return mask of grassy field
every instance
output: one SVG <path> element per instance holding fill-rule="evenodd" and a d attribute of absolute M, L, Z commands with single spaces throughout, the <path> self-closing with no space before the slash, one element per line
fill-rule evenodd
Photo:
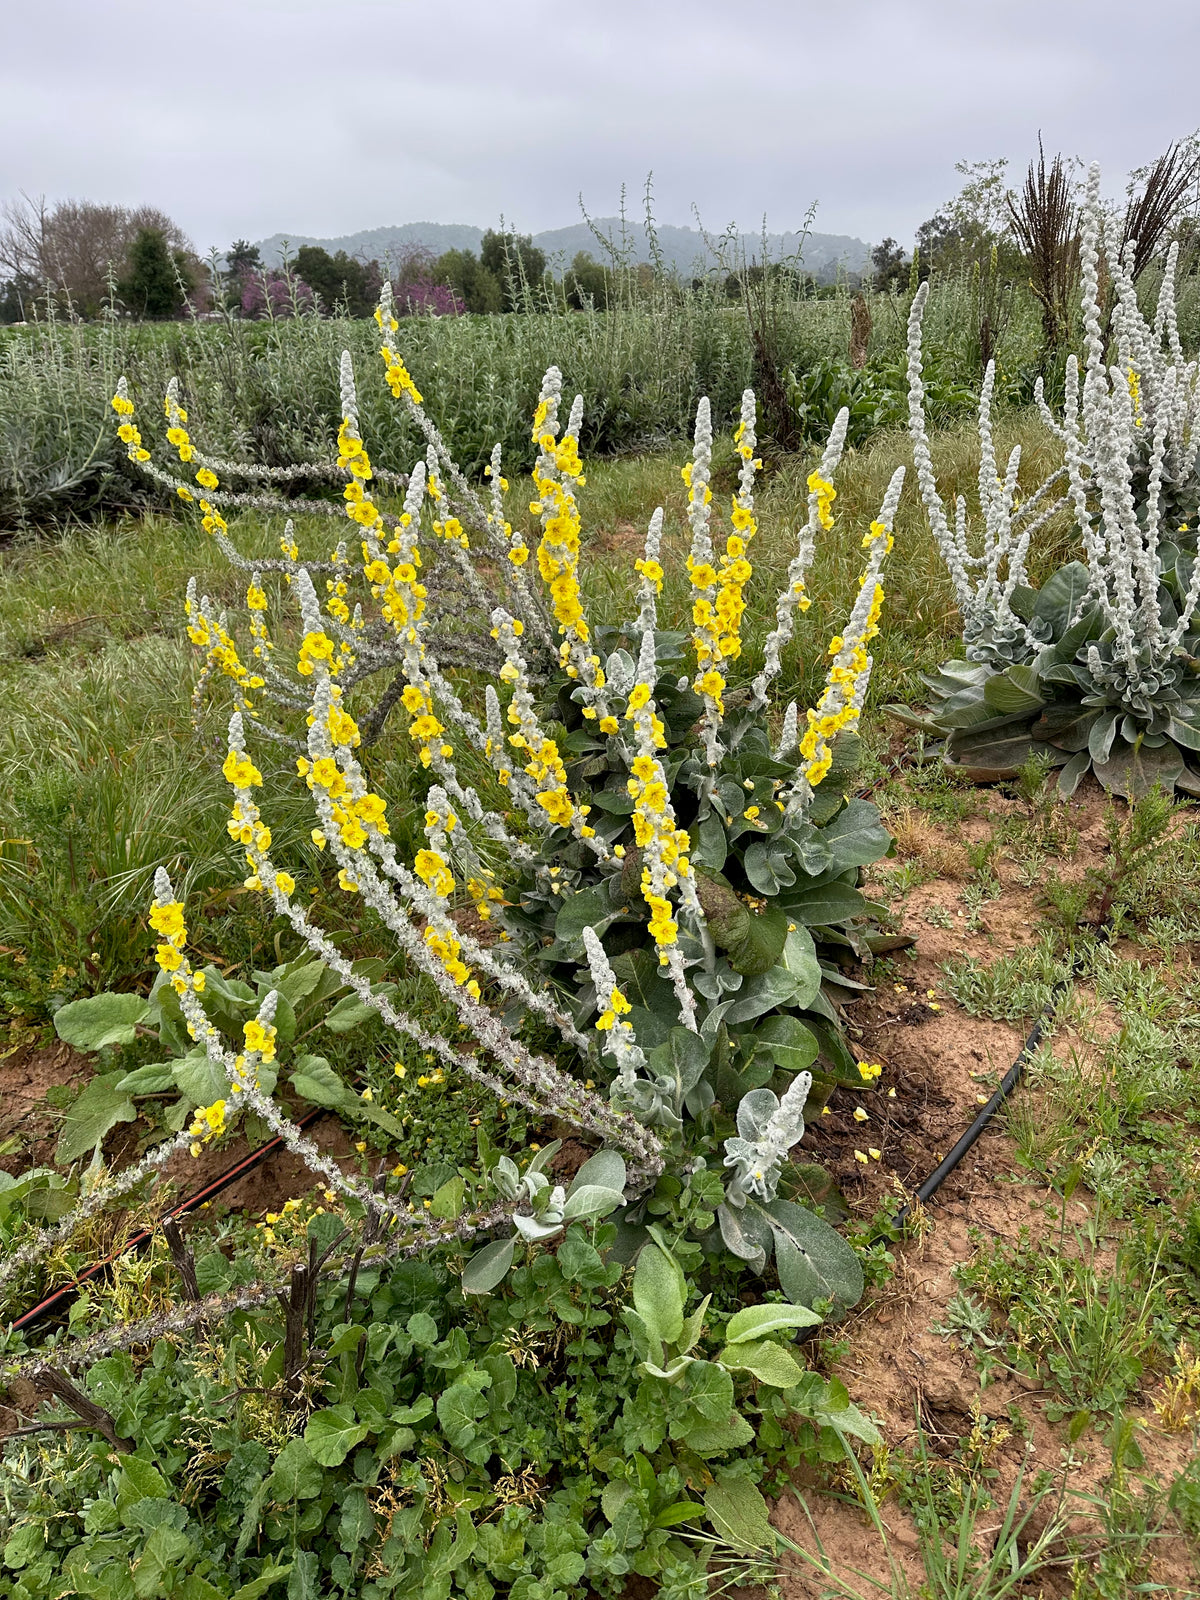
<path fill-rule="evenodd" d="M 1069 808 L 1044 799 L 1033 776 L 1003 792 L 961 787 L 877 713 L 886 702 L 921 700 L 918 672 L 957 652 L 958 613 L 917 496 L 901 502 L 865 722 L 866 771 L 899 846 L 873 886 L 912 946 L 875 962 L 871 993 L 852 1013 L 855 1038 L 895 1091 L 862 1129 L 853 1094 L 839 1092 L 811 1138 L 844 1191 L 871 1288 L 848 1322 L 825 1329 L 810 1356 L 882 1422 L 886 1444 L 806 1471 L 804 1497 L 785 1491 L 774 1512 L 786 1545 L 766 1568 L 734 1567 L 733 1577 L 773 1578 L 787 1597 L 884 1594 L 896 1600 L 999 1600 L 1037 1594 L 1092 1600 L 1195 1591 L 1200 1489 L 1195 1460 L 1200 1414 L 1200 1109 L 1195 1086 L 1200 837 L 1186 807 L 1163 813 L 1138 872 L 1115 881 L 1112 938 L 1100 938 L 1088 919 L 1116 872 L 1127 819 L 1091 792 Z M 154 970 L 144 921 L 154 869 L 165 864 L 230 975 L 287 958 L 276 924 L 239 885 L 245 869 L 227 831 L 221 714 L 193 723 L 194 654 L 183 633 L 186 579 L 234 608 L 244 588 L 193 518 L 152 511 L 68 526 L 55 540 L 16 539 L 0 559 L 0 972 L 10 1044 L 0 1058 L 0 1081 L 53 1039 L 47 1018 L 63 1001 L 104 988 L 144 989 Z M 727 417 L 750 369 L 734 345 L 737 316 L 724 310 L 697 329 L 656 393 L 628 389 L 644 355 L 627 341 L 662 338 L 662 322 L 611 330 L 599 319 L 496 319 L 492 348 L 474 323 L 447 324 L 410 358 L 431 368 L 452 435 L 472 461 L 496 433 L 517 438 L 543 363 L 570 326 L 574 359 L 598 399 L 597 440 L 611 447 L 662 434 L 661 447 L 589 462 L 584 508 L 584 597 L 594 621 L 629 617 L 646 524 L 655 505 L 666 508 L 664 622 L 684 623 L 685 449 L 674 442 L 706 372 L 721 371 L 713 409 Z M 785 659 L 784 685 L 803 705 L 813 702 L 861 572 L 861 539 L 908 440 L 881 431 L 839 471 L 835 527 L 818 549 L 809 610 Z M 329 361 L 345 329 L 319 322 L 245 341 L 235 382 L 255 373 L 266 398 L 284 355 L 310 410 L 272 409 L 286 451 L 313 449 L 336 402 Z M 777 458 L 762 481 L 741 675 L 753 675 L 807 502 L 808 456 Z M 365 1081 L 406 1130 L 405 1160 L 471 1158 L 476 1103 L 420 1097 L 373 1041 L 352 1038 L 333 1064 Z M 1006 1120 L 900 1236 L 888 1223 L 1008 1068 L 1025 1027 L 1055 994 L 1054 1018 Z M 55 1081 L 0 1122 L 0 1151 L 10 1174 L 45 1161 L 74 1090 Z M 418 839 L 423 776 L 393 728 L 367 757 L 369 777 L 389 797 L 402 853 Z M 329 872 L 311 843 L 308 795 L 294 779 L 271 816 L 279 862 L 317 883 Z M 62 1486 L 54 1515 L 69 1513 L 84 1449 L 42 1440 L 9 1442 L 13 1483 L 48 1472 Z M 996 429 L 999 450 L 1023 445 L 1022 478 L 1035 483 L 1058 462 L 1035 415 L 1013 408 Z M 979 466 L 974 432 L 966 427 L 937 434 L 933 448 L 943 495 L 971 488 Z M 213 1221 L 219 1243 L 250 1249 L 270 1198 Z M 167 337 L 142 351 L 146 388 L 197 349 Z M 92 1291 L 97 1316 L 153 1281 L 153 1262 Z M 822 302 L 804 336 L 837 352 L 844 306 Z M 246 553 L 273 551 L 280 529 L 248 514 L 232 530 Z M 98 338 L 81 394 L 110 379 L 123 350 Z M 1069 553 L 1067 524 L 1046 530 L 1033 580 Z M 60 1283 L 110 1241 L 98 1233 L 52 1263 Z M 371 402 L 363 421 L 383 434 L 381 457 L 398 466 L 410 441 L 387 431 Z M 714 458 L 719 482 L 733 477 L 732 445 L 723 437 Z M 206 416 L 215 415 L 221 360 L 207 366 Z M 411 979 L 406 997 L 439 1019 L 437 1000 Z M 121 1054 L 124 1068 L 148 1059 L 144 1040 Z M 325 372 L 309 390 L 294 372 Z M 354 333 L 366 360 L 372 328 Z M 82 335 L 63 335 L 77 362 Z M 91 1068 L 73 1060 L 75 1089 Z"/>

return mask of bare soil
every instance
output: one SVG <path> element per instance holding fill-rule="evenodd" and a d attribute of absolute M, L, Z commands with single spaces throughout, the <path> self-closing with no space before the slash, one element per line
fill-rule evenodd
<path fill-rule="evenodd" d="M 994 1424 L 987 1465 L 997 1473 L 989 1489 L 996 1509 L 980 1520 L 994 1537 L 1019 1474 L 1029 1484 L 1039 1469 L 1055 1473 L 1073 1537 L 1095 1537 L 1095 1522 L 1077 1496 L 1097 1493 L 1112 1467 L 1103 1417 L 1068 1449 L 1066 1426 L 1046 1422 L 1048 1393 L 1023 1376 L 996 1377 L 982 1389 L 973 1362 L 956 1340 L 937 1332 L 955 1290 L 954 1269 L 972 1258 L 971 1229 L 1014 1246 L 1023 1230 L 1049 1229 L 1047 1206 L 1057 1211 L 1062 1199 L 1022 1166 L 1001 1114 L 921 1212 L 922 1237 L 894 1247 L 896 1269 L 885 1286 L 868 1294 L 843 1327 L 848 1350 L 836 1369 L 853 1400 L 876 1417 L 890 1451 L 913 1445 L 923 1429 L 932 1457 L 950 1458 L 983 1417 Z M 967 1016 L 941 991 L 941 964 L 966 953 L 988 962 L 1034 940 L 1040 919 L 1035 892 L 1017 883 L 1011 863 L 999 862 L 1002 897 L 985 905 L 982 932 L 962 929 L 960 884 L 945 869 L 965 860 L 963 842 L 978 843 L 1016 803 L 988 796 L 989 816 L 949 828 L 921 819 L 916 851 L 945 875 L 910 891 L 901 926 L 918 941 L 900 982 L 882 985 L 852 1011 L 859 1057 L 884 1064 L 876 1090 L 834 1094 L 830 1114 L 815 1118 L 803 1146 L 806 1156 L 830 1167 L 858 1216 L 900 1207 L 966 1129 L 1022 1046 L 1023 1028 Z M 890 1495 L 881 1505 L 888 1550 L 862 1510 L 850 1501 L 810 1495 L 781 1499 L 772 1516 L 777 1528 L 816 1557 L 823 1551 L 836 1578 L 864 1595 L 892 1591 L 889 1559 L 917 1593 L 925 1576 L 916 1527 Z M 1162 1383 L 1151 1377 L 1138 1404 L 1129 1408 L 1149 1475 L 1168 1485 L 1190 1456 L 1190 1436 L 1165 1432 L 1152 1405 Z M 1200 1571 L 1185 1539 L 1170 1533 L 1156 1541 L 1151 1577 L 1175 1598 L 1200 1592 Z M 1072 860 L 1054 865 L 1063 878 L 1080 877 L 1101 859 L 1104 843 L 1102 798 L 1095 792 L 1072 807 L 1081 842 Z M 782 1587 L 787 1600 L 813 1600 L 831 1592 L 830 1582 L 795 1560 Z M 1046 1599 L 1072 1592 L 1064 1546 L 1062 1568 L 1038 1576 Z M 943 907 L 957 927 L 930 926 L 923 914 L 932 906 Z M 1090 1198 L 1081 1188 L 1071 1200 L 1076 1222 L 1085 1220 Z M 1056 1054 L 1080 1046 L 1068 1028 L 1053 1044 Z M 870 1146 L 882 1153 L 864 1166 L 853 1154 Z M 853 1119 L 856 1105 L 867 1111 L 868 1122 Z"/>

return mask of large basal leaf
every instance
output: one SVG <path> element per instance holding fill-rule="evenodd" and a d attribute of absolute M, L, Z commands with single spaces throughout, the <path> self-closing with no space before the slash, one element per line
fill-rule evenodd
<path fill-rule="evenodd" d="M 788 917 L 780 906 L 768 906 L 756 914 L 747 913 L 744 929 L 741 937 L 726 946 L 727 957 L 733 970 L 750 977 L 765 973 L 776 964 L 783 950 L 788 933 Z"/>
<path fill-rule="evenodd" d="M 695 886 L 712 938 L 719 948 L 727 949 L 740 943 L 747 935 L 751 918 L 750 913 L 729 882 L 721 873 L 713 871 L 696 871 Z"/>
<path fill-rule="evenodd" d="M 566 899 L 557 914 L 555 922 L 555 934 L 559 941 L 569 944 L 581 939 L 585 927 L 592 927 L 599 938 L 622 911 L 620 907 L 614 908 L 610 903 L 606 884 L 581 890 Z"/>
<path fill-rule="evenodd" d="M 1174 717 L 1170 720 L 1168 728 L 1169 737 L 1180 747 L 1190 750 L 1200 750 L 1200 728 L 1190 722 Z"/>
<path fill-rule="evenodd" d="M 883 825 L 877 808 L 869 801 L 854 799 L 820 831 L 820 841 L 832 851 L 836 871 L 842 872 L 850 868 L 871 865 L 885 855 L 891 843 L 891 837 Z"/>
<path fill-rule="evenodd" d="M 652 1335 L 665 1345 L 673 1344 L 680 1336 L 683 1326 L 683 1315 L 686 1296 L 686 1281 L 675 1258 L 652 1241 L 646 1244 L 639 1255 L 633 1281 L 633 1297 L 635 1309 Z"/>
<path fill-rule="evenodd" d="M 1016 664 L 990 679 L 984 687 L 984 699 L 994 715 L 1007 716 L 1033 712 L 1041 709 L 1046 699 L 1040 691 L 1037 673 L 1027 666 Z"/>
<path fill-rule="evenodd" d="M 137 1111 L 130 1095 L 117 1087 L 124 1076 L 120 1071 L 94 1077 L 68 1110 L 55 1152 L 55 1160 L 61 1164 L 66 1164 L 91 1151 L 117 1122 L 129 1122 L 136 1119 Z"/>
<path fill-rule="evenodd" d="M 1177 747 L 1169 742 L 1155 749 L 1144 744 L 1134 747 L 1118 737 L 1108 762 L 1092 764 L 1098 780 L 1107 791 L 1131 800 L 1145 796 L 1159 783 L 1168 794 L 1172 791 L 1178 777 L 1184 769 L 1184 760 Z"/>
<path fill-rule="evenodd" d="M 230 1098 L 231 1087 L 227 1074 L 219 1064 L 210 1060 L 206 1052 L 196 1051 L 172 1064 L 172 1075 L 176 1086 L 184 1096 L 198 1106 L 209 1106 L 219 1100 Z"/>
<path fill-rule="evenodd" d="M 741 1342 L 762 1340 L 781 1330 L 819 1325 L 822 1318 L 805 1306 L 773 1303 L 752 1306 L 733 1314 L 726 1327 L 725 1336 L 727 1346 Z"/>
<path fill-rule="evenodd" d="M 1090 726 L 1087 747 L 1089 755 L 1094 762 L 1103 763 L 1109 759 L 1113 744 L 1118 732 L 1118 726 L 1121 714 L 1117 709 L 1107 708 L 1101 712 Z"/>
<path fill-rule="evenodd" d="M 1043 667 L 1073 662 L 1081 648 L 1099 637 L 1104 630 L 1104 618 L 1098 608 L 1092 608 L 1061 635 L 1057 642 L 1040 653 L 1039 662 Z"/>
<path fill-rule="evenodd" d="M 1034 750 L 1026 722 L 1018 725 L 972 737 L 954 733 L 947 741 L 944 757 L 945 764 L 973 781 L 990 782 L 1015 777 Z"/>
<path fill-rule="evenodd" d="M 626 1163 L 617 1150 L 603 1149 L 587 1159 L 579 1169 L 571 1183 L 568 1194 L 573 1193 L 577 1187 L 596 1185 L 613 1190 L 619 1195 L 623 1193 L 627 1179 Z"/>
<path fill-rule="evenodd" d="M 767 1217 L 747 1208 L 735 1208 L 723 1203 L 718 1208 L 717 1214 L 723 1241 L 729 1250 L 740 1259 L 747 1261 L 753 1270 L 761 1273 L 765 1268 L 774 1237 Z"/>
<path fill-rule="evenodd" d="M 783 949 L 782 958 L 783 964 L 791 974 L 795 982 L 795 995 L 790 1004 L 804 1010 L 812 1004 L 819 992 L 822 979 L 821 967 L 811 933 L 801 922 L 790 927 Z"/>
<path fill-rule="evenodd" d="M 721 1355 L 722 1364 L 731 1369 L 747 1371 L 755 1378 L 771 1387 L 783 1389 L 791 1388 L 803 1378 L 804 1370 L 786 1349 L 769 1338 L 756 1341 L 749 1340 L 726 1348 Z"/>
<path fill-rule="evenodd" d="M 941 729 L 968 729 L 991 722 L 996 718 L 997 714 L 986 701 L 984 689 L 973 687 L 948 697 L 936 712 L 936 724 Z"/>
<path fill-rule="evenodd" d="M 804 890 L 787 898 L 784 908 L 792 919 L 807 926 L 836 925 L 867 912 L 867 902 L 858 890 L 836 880 L 828 884 Z"/>
<path fill-rule="evenodd" d="M 1061 769 L 1057 786 L 1060 797 L 1069 798 L 1074 794 L 1080 782 L 1092 766 L 1090 752 L 1085 748 L 1072 756 Z"/>
<path fill-rule="evenodd" d="M 1092 725 L 1100 714 L 1097 710 L 1083 707 L 1075 700 L 1068 705 L 1049 705 L 1029 730 L 1035 743 L 1047 743 L 1064 752 L 1076 753 L 1087 748 Z"/>
<path fill-rule="evenodd" d="M 66 1004 L 53 1016 L 54 1026 L 59 1038 L 77 1050 L 93 1052 L 109 1046 L 131 1044 L 136 1038 L 136 1025 L 144 1021 L 150 1008 L 148 1001 L 142 996 L 129 993 L 103 993 Z"/>
<path fill-rule="evenodd" d="M 144 1095 L 170 1092 L 175 1086 L 172 1068 L 175 1063 L 168 1061 L 138 1068 L 121 1078 L 118 1087 L 121 1092 L 136 1095 Z"/>
<path fill-rule="evenodd" d="M 1081 562 L 1073 561 L 1056 571 L 1039 589 L 1033 610 L 1034 616 L 1049 623 L 1056 637 L 1064 634 L 1076 612 L 1086 599 L 1090 585 L 1089 571 Z"/>
<path fill-rule="evenodd" d="M 776 965 L 766 972 L 746 980 L 733 1000 L 721 1004 L 720 1010 L 722 1019 L 728 1027 L 753 1020 L 777 1008 L 793 1004 L 797 988 L 796 978 L 782 965 Z"/>
<path fill-rule="evenodd" d="M 769 1522 L 768 1509 L 761 1493 L 746 1476 L 729 1474 L 722 1480 L 712 1484 L 705 1492 L 705 1508 L 711 1525 L 720 1537 L 742 1554 L 759 1554 L 774 1550 L 777 1539 Z"/>
<path fill-rule="evenodd" d="M 589 1184 L 573 1188 L 564 1206 L 563 1217 L 565 1221 L 590 1220 L 606 1216 L 625 1203 L 621 1192 L 601 1185 Z"/>
<path fill-rule="evenodd" d="M 829 1224 L 809 1210 L 790 1201 L 777 1199 L 765 1205 L 751 1199 L 747 1204 L 763 1213 L 774 1232 L 776 1261 L 781 1287 L 793 1303 L 810 1306 L 818 1299 L 832 1299 L 841 1309 L 853 1306 L 862 1296 L 864 1284 L 862 1270 L 857 1254 Z"/>
<path fill-rule="evenodd" d="M 726 862 L 728 850 L 726 832 L 721 820 L 714 812 L 704 820 L 691 828 L 692 848 L 690 859 L 694 869 L 720 874 Z"/>
<path fill-rule="evenodd" d="M 685 1027 L 675 1026 L 671 1031 L 666 1042 L 649 1053 L 648 1064 L 654 1075 L 668 1078 L 673 1084 L 677 1105 L 700 1078 L 709 1062 L 710 1046 L 705 1038 Z"/>
<path fill-rule="evenodd" d="M 503 1279 L 511 1267 L 515 1251 L 515 1240 L 510 1238 L 506 1240 L 493 1241 L 474 1254 L 464 1265 L 461 1280 L 461 1287 L 464 1294 L 489 1294 Z"/>
<path fill-rule="evenodd" d="M 632 1005 L 641 1007 L 672 1023 L 678 1021 L 678 1003 L 672 984 L 659 976 L 661 970 L 655 957 L 644 947 L 623 952 L 612 959 L 612 966 L 620 988 Z"/>
<path fill-rule="evenodd" d="M 843 1223 L 850 1217 L 850 1208 L 828 1169 L 816 1162 L 792 1162 L 787 1165 L 781 1178 L 780 1193 L 783 1198 L 794 1199 L 815 1211 L 831 1224 Z"/>
<path fill-rule="evenodd" d="M 814 1034 L 797 1019 L 786 1014 L 769 1018 L 754 1031 L 755 1050 L 765 1049 L 779 1068 L 793 1073 L 809 1069 L 817 1058 L 819 1046 Z"/>
<path fill-rule="evenodd" d="M 688 1429 L 685 1441 L 689 1449 L 703 1458 L 709 1458 L 739 1449 L 755 1438 L 755 1430 L 739 1413 L 732 1412 L 724 1422 L 697 1423 Z"/>
<path fill-rule="evenodd" d="M 781 889 L 793 886 L 796 881 L 796 874 L 788 858 L 790 852 L 774 841 L 755 839 L 746 849 L 743 865 L 750 884 L 759 894 L 771 897 L 777 895 Z"/>
<path fill-rule="evenodd" d="M 344 1105 L 349 1093 L 347 1086 L 325 1058 L 313 1055 L 300 1056 L 290 1077 L 291 1085 L 297 1094 L 310 1103 L 330 1109 L 336 1109 Z"/>
<path fill-rule="evenodd" d="M 365 1001 L 356 992 L 344 997 L 325 1017 L 324 1026 L 331 1031 L 337 1033 L 349 1032 L 378 1015 L 376 1008 Z M 382 997 L 387 997 L 396 994 L 396 985 L 392 983 L 372 984 L 372 992 Z"/>

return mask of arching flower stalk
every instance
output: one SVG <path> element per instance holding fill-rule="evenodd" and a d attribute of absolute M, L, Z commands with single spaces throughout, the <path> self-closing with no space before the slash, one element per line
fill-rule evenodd
<path fill-rule="evenodd" d="M 667 778 L 657 753 L 666 747 L 664 728 L 652 695 L 657 676 L 654 636 L 650 630 L 643 634 L 636 682 L 628 698 L 625 717 L 633 725 L 635 753 L 627 786 L 635 802 L 633 825 L 636 842 L 641 853 L 641 892 L 650 912 L 649 928 L 661 966 L 668 968 L 680 1007 L 681 1022 L 690 1030 L 697 1031 L 695 998 L 688 986 L 683 958 L 678 943 L 678 925 L 672 911 L 671 890 L 677 890 L 699 933 L 705 923 L 689 864 L 690 837 L 685 830 L 677 828 Z"/>
<path fill-rule="evenodd" d="M 789 816 L 802 816 L 810 805 L 813 793 L 831 769 L 834 741 L 840 732 L 855 725 L 861 714 L 873 662 L 868 646 L 876 634 L 885 594 L 880 579 L 883 564 L 893 545 L 892 528 L 906 470 L 900 466 L 892 476 L 879 515 L 862 541 L 867 553 L 867 565 L 859 581 L 858 594 L 844 633 L 831 640 L 828 653 L 833 658 L 819 704 L 806 712 L 807 727 L 799 742 L 800 768 L 792 788 L 784 798 Z"/>
<path fill-rule="evenodd" d="M 796 553 L 790 561 L 785 585 L 776 602 L 776 624 L 764 642 L 764 667 L 754 680 L 752 688 L 754 706 L 760 707 L 766 704 L 770 686 L 781 670 L 782 652 L 793 637 L 796 611 L 805 612 L 812 606 L 806 588 L 807 575 L 813 559 L 818 528 L 832 528 L 831 502 L 835 496 L 832 480 L 843 454 L 850 411 L 844 406 L 837 414 L 818 468 L 808 476 L 808 517 L 799 535 Z"/>
<path fill-rule="evenodd" d="M 635 563 L 635 569 L 640 575 L 638 594 L 639 612 L 635 627 L 639 635 L 657 630 L 657 600 L 663 589 L 664 574 L 660 559 L 661 540 L 664 514 L 662 507 L 658 507 L 652 515 L 646 537 L 644 553 Z M 604 728 L 605 732 L 616 732 L 616 728 Z"/>
<path fill-rule="evenodd" d="M 603 1100 L 541 1056 L 534 1056 L 485 1005 L 476 1002 L 431 956 L 416 929 L 399 916 L 387 924 L 400 935 L 401 946 L 432 979 L 441 994 L 455 1006 L 474 1037 L 506 1071 L 504 1080 L 481 1068 L 473 1059 L 395 1008 L 385 994 L 378 994 L 294 900 L 295 885 L 290 875 L 277 868 L 269 854 L 270 832 L 264 829 L 251 788 L 261 784 L 261 775 L 246 755 L 241 717 L 231 717 L 226 775 L 235 791 L 235 818 L 250 831 L 246 854 L 252 870 L 246 886 L 270 893 L 277 913 L 285 917 L 311 950 L 392 1029 L 499 1096 L 526 1106 L 536 1115 L 557 1114 L 628 1152 L 639 1178 L 662 1170 L 658 1142 L 632 1119 L 614 1112 Z M 343 867 L 338 875 L 343 888 L 353 893 L 360 888 L 380 915 L 394 915 L 396 902 L 379 881 L 367 851 L 351 862 L 354 877 Z M 330 807 L 321 796 L 338 787 L 336 778 L 326 787 L 317 777 L 314 764 L 314 792 L 320 820 L 336 833 Z"/>
<path fill-rule="evenodd" d="M 566 430 L 560 440 L 558 418 L 562 381 L 558 367 L 550 367 L 545 374 L 531 432 L 539 452 L 532 472 L 536 497 L 529 510 L 540 519 L 542 535 L 537 554 L 538 570 L 548 589 L 561 640 L 558 660 L 569 678 L 577 681 L 585 716 L 592 720 L 610 716 L 601 661 L 593 649 L 590 629 L 584 613 L 578 579 L 581 519 L 573 488 L 586 482 L 578 452 L 583 406 L 581 395 L 573 402 Z"/>

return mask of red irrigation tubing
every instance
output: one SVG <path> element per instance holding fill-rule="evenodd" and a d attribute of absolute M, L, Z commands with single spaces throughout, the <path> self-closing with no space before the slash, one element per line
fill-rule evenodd
<path fill-rule="evenodd" d="M 101 1261 L 95 1263 L 71 1283 L 56 1290 L 10 1324 L 11 1331 L 24 1331 L 66 1307 L 82 1287 L 108 1270 L 115 1261 L 130 1250 L 143 1247 L 152 1239 L 154 1227 L 138 1231 Z M 284 1143 L 278 1135 L 239 1160 L 199 1190 L 174 1206 L 160 1218 L 159 1222 L 180 1217 L 200 1207 L 214 1196 L 246 1175 Z M 302 1130 L 327 1113 L 324 1108 L 316 1108 L 299 1119 L 296 1126 Z"/>

